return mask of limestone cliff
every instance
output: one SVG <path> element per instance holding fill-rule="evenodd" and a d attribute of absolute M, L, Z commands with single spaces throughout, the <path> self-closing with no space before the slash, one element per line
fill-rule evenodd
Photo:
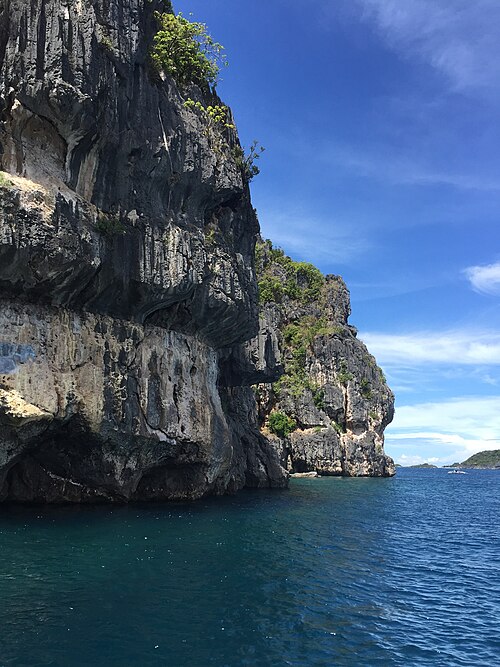
<path fill-rule="evenodd" d="M 195 107 L 221 104 L 209 86 L 178 86 L 170 76 L 151 70 L 150 50 L 158 24 L 155 12 L 169 10 L 164 0 L 1 0 L 0 19 L 0 501 L 81 502 L 196 498 L 205 494 L 232 492 L 244 486 L 286 486 L 288 474 L 280 462 L 288 440 L 276 448 L 259 427 L 256 401 L 250 385 L 276 382 L 281 374 L 279 345 L 284 314 L 269 304 L 260 323 L 254 252 L 259 229 L 241 162 L 238 139 L 231 122 L 215 130 Z M 366 442 L 359 437 L 368 417 L 358 415 L 353 384 L 344 423 L 362 447 L 379 447 L 387 417 L 381 407 Z M 311 371 L 336 393 L 327 355 L 336 354 L 336 338 L 329 338 Z M 321 440 L 325 448 L 334 416 L 323 415 L 302 422 L 327 426 Z M 361 468 L 365 473 L 384 474 L 378 456 L 375 468 Z M 342 355 L 361 349 L 346 339 Z M 299 430 L 291 438 L 299 444 Z"/>
<path fill-rule="evenodd" d="M 383 433 L 394 414 L 394 397 L 387 385 L 383 373 L 358 337 L 356 329 L 348 324 L 350 302 L 348 290 L 340 276 L 324 276 L 310 264 L 294 262 L 268 242 L 257 245 L 257 267 L 261 297 L 261 327 L 269 349 L 279 350 L 274 356 L 268 351 L 268 364 L 282 362 L 285 372 L 278 382 L 258 385 L 256 391 L 262 429 L 279 453 L 282 464 L 291 472 L 315 471 L 322 475 L 367 476 L 389 476 L 395 473 L 394 463 L 383 451 Z"/>
<path fill-rule="evenodd" d="M 115 500 L 195 497 L 250 486 L 283 486 L 288 479 L 252 419 L 254 401 L 250 391 L 227 381 L 220 367 L 227 355 L 258 332 L 257 288 L 253 268 L 254 246 L 258 225 L 242 170 L 232 155 L 238 140 L 232 128 L 208 133 L 203 116 L 185 105 L 186 97 L 206 105 L 219 102 L 211 91 L 193 86 L 181 90 L 171 78 L 152 72 L 149 53 L 158 24 L 153 12 L 166 8 L 162 0 L 8 0 L 0 6 L 0 141 L 1 147 L 0 220 L 0 499 L 66 501 Z"/>

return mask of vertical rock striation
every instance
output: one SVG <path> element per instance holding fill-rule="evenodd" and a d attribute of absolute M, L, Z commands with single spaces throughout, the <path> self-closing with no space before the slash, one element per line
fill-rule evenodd
<path fill-rule="evenodd" d="M 0 182 L 0 499 L 19 501 L 77 501 L 188 498 L 250 486 L 284 486 L 288 478 L 257 428 L 254 408 L 242 389 L 225 388 L 219 364 L 226 354 L 256 334 L 258 327 L 257 287 L 252 266 L 258 224 L 244 179 L 230 149 L 239 144 L 234 130 L 226 128 L 222 137 L 208 132 L 202 116 L 183 104 L 188 96 L 206 105 L 218 102 L 214 94 L 194 86 L 181 91 L 169 77 L 160 77 L 151 69 L 149 54 L 157 23 L 153 12 L 166 8 L 162 0 L 7 0 L 0 10 L 0 167 L 4 173 Z"/>

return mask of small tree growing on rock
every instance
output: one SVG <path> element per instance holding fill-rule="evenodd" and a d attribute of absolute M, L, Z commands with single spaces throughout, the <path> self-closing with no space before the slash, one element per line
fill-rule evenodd
<path fill-rule="evenodd" d="M 280 437 L 288 437 L 297 427 L 295 420 L 282 412 L 275 411 L 270 414 L 268 421 L 270 431 Z"/>
<path fill-rule="evenodd" d="M 207 30 L 207 26 L 203 23 L 189 21 L 180 14 L 176 15 L 168 12 L 155 12 L 159 23 L 159 29 L 154 38 L 151 54 L 151 59 L 155 68 L 159 72 L 163 71 L 173 77 L 180 86 L 194 83 L 203 87 L 216 84 L 221 66 L 227 64 L 223 53 L 224 47 L 213 40 Z"/>

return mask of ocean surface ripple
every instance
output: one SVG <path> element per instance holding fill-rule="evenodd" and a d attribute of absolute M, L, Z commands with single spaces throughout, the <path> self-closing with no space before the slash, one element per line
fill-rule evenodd
<path fill-rule="evenodd" d="M 495 666 L 500 664 L 500 471 L 471 471 L 466 475 L 448 475 L 446 470 L 400 470 L 394 479 L 346 479 L 330 478 L 293 480 L 290 491 L 243 492 L 235 497 L 202 501 L 198 503 L 120 507 L 5 508 L 0 509 L 0 666 L 5 667 L 145 667 L 334 666 Z"/>

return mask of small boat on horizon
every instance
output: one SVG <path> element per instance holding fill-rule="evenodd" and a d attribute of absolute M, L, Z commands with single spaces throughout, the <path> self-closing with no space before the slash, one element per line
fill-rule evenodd
<path fill-rule="evenodd" d="M 464 475 L 467 474 L 466 472 L 461 470 L 455 469 L 447 472 L 449 473 L 447 474 L 460 474 Z"/>

